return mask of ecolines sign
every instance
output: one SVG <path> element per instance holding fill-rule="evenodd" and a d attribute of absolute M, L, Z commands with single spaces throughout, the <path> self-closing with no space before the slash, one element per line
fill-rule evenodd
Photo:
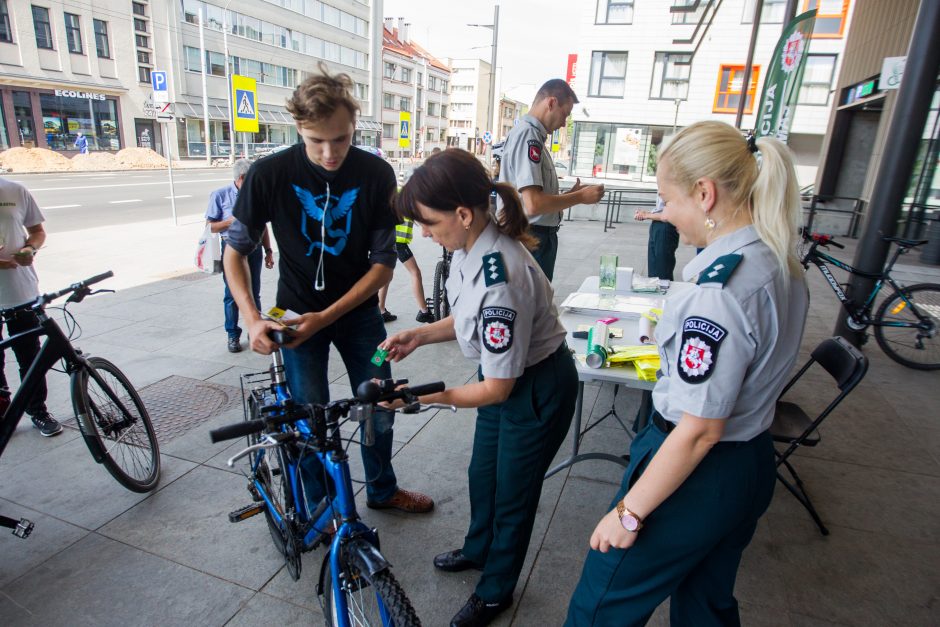
<path fill-rule="evenodd" d="M 97 100 L 106 100 L 106 95 L 92 92 L 81 92 L 70 90 L 60 90 L 58 89 L 54 91 L 55 96 L 60 97 L 75 98 Z"/>

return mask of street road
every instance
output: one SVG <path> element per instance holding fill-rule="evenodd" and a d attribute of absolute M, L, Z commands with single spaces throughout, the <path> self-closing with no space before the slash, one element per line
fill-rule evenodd
<path fill-rule="evenodd" d="M 46 229 L 51 232 L 63 233 L 103 226 L 113 226 L 162 219 L 170 221 L 172 217 L 168 174 L 166 169 L 116 172 L 94 172 L 84 173 L 66 172 L 54 174 L 6 174 L 2 176 L 26 186 L 36 199 L 46 218 Z M 230 167 L 206 169 L 178 169 L 173 172 L 178 217 L 188 216 L 187 222 L 206 211 L 209 192 L 232 181 Z"/>

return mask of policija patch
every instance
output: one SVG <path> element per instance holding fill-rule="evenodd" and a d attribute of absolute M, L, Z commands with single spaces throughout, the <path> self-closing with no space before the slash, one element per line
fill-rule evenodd
<path fill-rule="evenodd" d="M 498 307 L 486 307 L 481 310 L 483 332 L 483 344 L 490 353 L 504 353 L 511 347 L 513 339 L 513 326 L 516 313 L 513 309 Z"/>
<path fill-rule="evenodd" d="M 692 384 L 704 382 L 710 377 L 716 363 L 720 346 L 727 333 L 723 327 L 707 319 L 698 317 L 689 317 L 683 323 L 681 348 L 678 359 L 678 374 L 682 380 Z"/>
<path fill-rule="evenodd" d="M 541 143 L 537 140 L 527 140 L 528 156 L 529 160 L 535 163 L 540 163 L 541 157 L 542 148 Z"/>

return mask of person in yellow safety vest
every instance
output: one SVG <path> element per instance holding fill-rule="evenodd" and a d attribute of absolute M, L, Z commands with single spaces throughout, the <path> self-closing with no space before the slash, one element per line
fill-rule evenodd
<path fill-rule="evenodd" d="M 409 245 L 413 238 L 413 221 L 406 220 L 396 226 L 396 247 L 398 259 L 410 273 L 412 285 L 412 291 L 419 308 L 416 320 L 422 323 L 430 323 L 435 321 L 433 314 L 428 311 L 423 285 L 422 274 Z M 395 321 L 398 317 L 386 309 L 385 304 L 388 288 L 388 283 L 378 291 L 379 306 L 385 323 Z"/>

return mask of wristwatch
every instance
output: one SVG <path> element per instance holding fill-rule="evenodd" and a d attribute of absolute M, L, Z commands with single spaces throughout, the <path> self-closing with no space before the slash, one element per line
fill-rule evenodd
<path fill-rule="evenodd" d="M 21 248 L 25 248 L 28 247 L 32 250 L 32 254 L 35 255 L 38 251 L 38 250 L 34 245 L 27 243 Z"/>
<path fill-rule="evenodd" d="M 630 532 L 635 533 L 639 531 L 643 526 L 642 520 L 638 515 L 626 508 L 626 506 L 621 498 L 616 507 L 617 515 L 624 529 Z"/>

